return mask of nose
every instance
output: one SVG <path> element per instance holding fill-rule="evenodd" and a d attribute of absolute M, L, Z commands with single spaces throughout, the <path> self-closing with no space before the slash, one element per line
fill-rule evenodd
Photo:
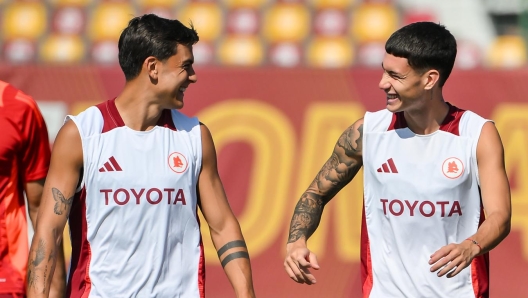
<path fill-rule="evenodd" d="M 388 76 L 384 73 L 379 83 L 379 88 L 383 90 L 387 90 L 391 87 Z"/>
<path fill-rule="evenodd" d="M 191 67 L 191 68 L 188 74 L 189 74 L 188 79 L 191 83 L 196 83 L 197 81 L 197 76 L 195 70 L 194 72 L 194 68 Z"/>

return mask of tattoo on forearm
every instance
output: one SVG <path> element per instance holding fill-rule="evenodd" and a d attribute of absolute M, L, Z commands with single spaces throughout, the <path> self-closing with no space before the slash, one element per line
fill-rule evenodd
<path fill-rule="evenodd" d="M 294 242 L 301 238 L 308 239 L 315 231 L 320 221 L 324 207 L 345 185 L 349 183 L 358 172 L 362 165 L 362 161 L 361 157 L 362 151 L 363 125 L 362 124 L 356 129 L 354 124 L 342 134 L 337 143 L 335 150 L 316 176 L 308 191 L 303 194 L 296 207 L 291 222 L 288 243 Z"/>
<path fill-rule="evenodd" d="M 239 252 L 235 252 L 228 255 L 223 259 L 221 263 L 222 267 L 225 267 L 227 263 L 228 263 L 233 260 L 239 258 L 244 258 L 249 259 L 249 255 L 248 252 L 244 251 L 237 251 Z"/>
<path fill-rule="evenodd" d="M 39 279 L 39 274 L 38 276 L 36 267 L 44 260 L 45 256 L 45 244 L 43 240 L 39 239 L 38 243 L 37 250 L 35 253 L 35 257 L 31 260 L 29 261 L 28 276 L 27 278 L 29 287 L 34 288 L 36 287 L 37 280 Z"/>
<path fill-rule="evenodd" d="M 303 195 L 297 204 L 291 221 L 288 243 L 293 242 L 303 237 L 306 239 L 311 236 L 319 224 L 324 206 L 321 197 L 312 193 L 304 193 Z"/>
<path fill-rule="evenodd" d="M 49 265 L 46 265 L 44 269 L 43 279 L 46 284 L 47 282 L 48 266 Z M 43 287 L 43 289 L 42 293 L 45 293 L 45 287 Z"/>
<path fill-rule="evenodd" d="M 218 257 L 219 257 L 228 250 L 232 248 L 239 247 L 247 248 L 246 244 L 244 240 L 236 240 L 227 243 L 223 246 L 217 251 Z"/>
<path fill-rule="evenodd" d="M 56 203 L 55 202 L 54 209 L 54 213 L 58 215 L 62 215 L 67 209 L 69 212 L 69 206 L 70 208 L 73 201 L 74 197 L 75 196 L 73 196 L 68 199 L 66 199 L 62 193 L 56 188 L 52 188 L 53 197 Z M 68 214 L 65 215 L 68 216 Z"/>
<path fill-rule="evenodd" d="M 45 251 L 45 244 L 43 240 L 41 239 L 39 239 L 39 241 L 35 259 L 33 262 L 33 266 L 37 266 L 44 260 L 45 256 L 44 249 Z"/>

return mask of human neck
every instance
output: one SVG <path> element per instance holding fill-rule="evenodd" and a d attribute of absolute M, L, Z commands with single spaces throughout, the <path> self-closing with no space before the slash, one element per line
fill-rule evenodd
<path fill-rule="evenodd" d="M 155 127 L 161 115 L 163 109 L 157 101 L 155 96 L 148 89 L 137 83 L 127 82 L 123 90 L 115 101 L 116 107 L 126 126 L 137 131 L 147 131 Z"/>
<path fill-rule="evenodd" d="M 438 100 L 433 100 L 429 104 L 425 104 L 422 108 L 413 110 L 405 111 L 404 116 L 407 123 L 408 128 L 412 131 L 417 134 L 425 135 L 430 134 L 438 130 L 443 122 L 449 111 L 449 105 L 442 99 Z"/>

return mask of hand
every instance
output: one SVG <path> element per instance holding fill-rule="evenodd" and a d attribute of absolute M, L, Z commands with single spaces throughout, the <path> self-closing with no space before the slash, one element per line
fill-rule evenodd
<path fill-rule="evenodd" d="M 288 243 L 287 248 L 287 255 L 284 262 L 284 266 L 287 273 L 294 281 L 303 284 L 305 283 L 309 285 L 316 283 L 316 279 L 311 273 L 309 269 L 310 268 L 317 270 L 320 268 L 317 261 L 316 255 L 309 251 L 304 243 Z"/>
<path fill-rule="evenodd" d="M 434 266 L 430 267 L 431 272 L 435 272 L 440 269 L 437 274 L 439 278 L 445 275 L 449 278 L 456 276 L 458 273 L 471 264 L 471 262 L 480 250 L 478 246 L 469 241 L 464 241 L 459 244 L 452 243 L 441 248 L 430 257 L 429 264 Z"/>

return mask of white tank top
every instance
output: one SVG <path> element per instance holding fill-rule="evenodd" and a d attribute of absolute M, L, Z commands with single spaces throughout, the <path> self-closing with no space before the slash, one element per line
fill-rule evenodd
<path fill-rule="evenodd" d="M 81 137 L 84 163 L 82 179 L 69 216 L 72 241 L 72 257 L 68 285 L 68 296 L 73 297 L 203 297 L 205 276 L 203 250 L 197 213 L 197 180 L 201 167 L 202 154 L 200 126 L 197 119 L 187 117 L 176 110 L 164 110 L 156 127 L 148 131 L 135 131 L 125 126 L 115 106 L 115 100 L 110 100 L 97 106 L 91 107 L 77 116 L 67 116 L 76 124 Z"/>
<path fill-rule="evenodd" d="M 438 131 L 428 135 L 416 135 L 408 128 L 402 113 L 392 113 L 386 110 L 366 114 L 364 118 L 363 131 L 364 195 L 364 211 L 362 233 L 362 256 L 363 297 L 488 297 L 488 254 L 475 258 L 471 265 L 452 278 L 440 277 L 430 271 L 429 258 L 435 251 L 450 243 L 459 243 L 475 233 L 484 219 L 480 194 L 476 156 L 476 149 L 481 130 L 487 120 L 469 111 L 462 110 L 450 105 L 449 113 Z"/>

